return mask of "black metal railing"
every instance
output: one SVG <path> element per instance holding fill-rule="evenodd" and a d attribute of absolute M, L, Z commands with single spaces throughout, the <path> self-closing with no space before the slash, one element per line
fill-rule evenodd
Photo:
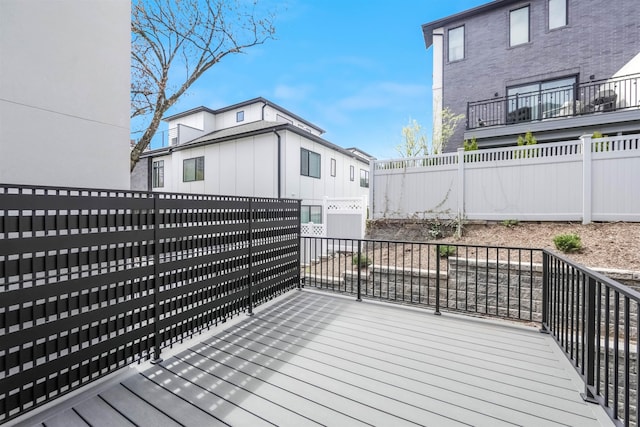
<path fill-rule="evenodd" d="M 303 237 L 301 247 L 301 277 L 306 286 L 356 295 L 358 299 L 367 298 L 433 307 L 437 313 L 442 309 L 528 321 L 542 321 L 542 251 L 533 249 L 410 242 L 359 240 Z"/>
<path fill-rule="evenodd" d="M 614 421 L 621 425 L 637 425 L 640 397 L 638 388 L 640 367 L 640 318 L 640 293 L 597 273 L 584 268 L 561 256 L 545 251 L 543 264 L 545 272 L 545 298 L 543 327 L 552 334 L 582 377 L 585 385 L 584 397 L 603 406 Z"/>
<path fill-rule="evenodd" d="M 299 262 L 300 202 L 295 200 L 101 190 L 0 185 L 0 424 L 50 400 L 136 361 L 160 358 L 162 349 L 241 312 L 251 313 L 253 306 L 299 285 Z"/>
<path fill-rule="evenodd" d="M 598 112 L 602 112 L 633 109 L 640 107 L 640 73 L 603 80 L 597 80 L 550 89 L 546 89 L 467 103 L 467 130 L 484 127 L 522 123 L 553 118 L 570 117 L 592 114 Z"/>
<path fill-rule="evenodd" d="M 437 315 L 446 310 L 539 323 L 542 331 L 551 334 L 583 379 L 585 386 L 584 399 L 601 404 L 618 425 L 637 425 L 640 403 L 638 389 L 640 366 L 640 293 L 553 253 L 545 250 L 449 244 L 301 237 L 301 278 L 305 286 L 354 295 L 358 299 L 366 298 L 433 308 Z"/>

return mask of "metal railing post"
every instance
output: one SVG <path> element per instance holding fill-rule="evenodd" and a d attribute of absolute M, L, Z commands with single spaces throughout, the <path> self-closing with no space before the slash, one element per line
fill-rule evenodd
<path fill-rule="evenodd" d="M 550 279 L 549 272 L 549 254 L 545 251 L 543 251 L 542 256 L 543 256 L 542 275 L 542 314 L 541 327 L 540 332 L 545 333 L 549 333 L 548 324 L 549 326 L 549 289 L 550 285 L 549 280 Z"/>
<path fill-rule="evenodd" d="M 586 298 L 585 334 L 585 361 L 584 372 L 585 392 L 581 395 L 584 400 L 591 403 L 598 403 L 593 392 L 595 388 L 595 367 L 596 345 L 595 337 L 596 333 L 596 321 L 597 317 L 596 308 L 596 282 L 594 278 L 589 276 L 585 284 Z M 613 392 L 617 393 L 617 389 Z"/>
<path fill-rule="evenodd" d="M 154 296 L 153 300 L 154 334 L 153 338 L 154 346 L 154 353 L 152 363 L 155 364 L 162 362 L 161 353 L 161 337 L 159 328 L 160 312 L 160 303 L 159 290 L 160 286 L 159 271 L 160 247 L 158 234 L 161 217 L 158 206 L 158 195 L 153 195 L 154 231 L 153 239 L 154 243 L 154 253 L 153 257 L 154 267 L 154 273 L 153 288 Z"/>
<path fill-rule="evenodd" d="M 298 263 L 297 280 L 298 285 L 297 287 L 300 291 L 302 287 L 302 279 L 301 275 L 302 263 L 302 255 L 304 246 L 303 239 L 301 235 L 301 200 L 297 200 L 297 209 L 298 231 Z"/>
<path fill-rule="evenodd" d="M 440 244 L 436 244 L 436 290 L 435 314 L 437 315 L 441 315 L 440 308 Z"/>
<path fill-rule="evenodd" d="M 248 247 L 249 251 L 248 258 L 248 284 L 247 315 L 252 317 L 253 313 L 252 306 L 253 306 L 252 283 L 252 246 L 253 234 L 252 236 L 253 228 L 253 198 L 249 198 L 249 213 L 248 232 L 249 236 Z"/>
<path fill-rule="evenodd" d="M 362 243 L 360 239 L 358 239 L 357 260 L 357 301 L 361 301 L 361 265 L 362 261 L 361 244 Z"/>

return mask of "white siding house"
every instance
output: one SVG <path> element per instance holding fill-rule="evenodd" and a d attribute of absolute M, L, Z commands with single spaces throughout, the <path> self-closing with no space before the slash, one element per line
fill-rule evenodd
<path fill-rule="evenodd" d="M 267 197 L 302 198 L 303 222 L 322 222 L 322 206 L 325 198 L 368 197 L 369 158 L 366 153 L 353 149 L 345 150 L 320 137 L 324 131 L 311 123 L 263 98 L 257 98 L 218 110 L 201 107 L 166 118 L 169 125 L 170 146 L 144 153 L 139 167 L 148 171 L 143 182 L 133 182 L 133 188 L 146 189 L 148 185 L 154 191 Z"/>
<path fill-rule="evenodd" d="M 29 0 L 1 0 L 0 5 L 0 183 L 129 189 L 130 40 L 130 21 L 131 5 L 129 0 Z"/>

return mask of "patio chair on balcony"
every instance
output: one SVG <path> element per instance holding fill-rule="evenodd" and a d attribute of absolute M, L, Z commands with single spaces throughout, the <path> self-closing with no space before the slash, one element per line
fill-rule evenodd
<path fill-rule="evenodd" d="M 613 90 L 607 89 L 605 90 L 600 90 L 597 95 L 591 103 L 592 111 L 597 112 L 601 112 L 612 111 L 616 109 L 617 94 Z"/>
<path fill-rule="evenodd" d="M 531 121 L 531 107 L 524 106 L 526 107 L 521 107 L 513 111 L 508 113 L 507 118 L 507 124 L 511 124 L 521 122 L 527 121 Z"/>

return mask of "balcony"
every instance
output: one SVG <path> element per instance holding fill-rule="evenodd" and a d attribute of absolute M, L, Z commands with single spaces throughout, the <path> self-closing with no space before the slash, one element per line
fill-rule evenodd
<path fill-rule="evenodd" d="M 151 425 L 533 425 L 636 425 L 638 410 L 639 293 L 548 251 L 532 249 L 301 237 L 299 200 L 0 185 L 0 424 L 39 425 Z"/>
<path fill-rule="evenodd" d="M 478 101 L 468 102 L 467 107 L 467 120 L 466 129 L 470 130 L 500 126 L 521 124 L 556 119 L 563 119 L 575 117 L 594 117 L 599 113 L 626 111 L 637 111 L 640 107 L 640 74 L 634 74 L 603 80 L 599 80 L 567 86 Z"/>

